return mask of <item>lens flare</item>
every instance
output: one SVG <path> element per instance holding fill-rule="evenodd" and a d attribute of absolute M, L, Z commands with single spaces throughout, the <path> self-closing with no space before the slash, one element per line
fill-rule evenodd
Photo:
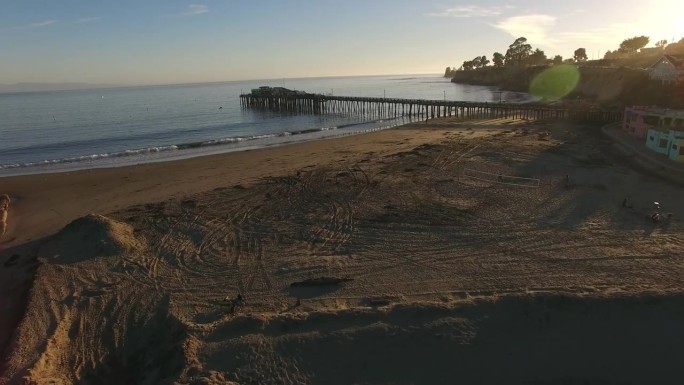
<path fill-rule="evenodd" d="M 571 93 L 576 87 L 580 79 L 580 73 L 576 66 L 572 65 L 557 65 L 545 70 L 534 78 L 530 86 L 530 93 L 535 96 L 547 101 L 557 101 Z"/>

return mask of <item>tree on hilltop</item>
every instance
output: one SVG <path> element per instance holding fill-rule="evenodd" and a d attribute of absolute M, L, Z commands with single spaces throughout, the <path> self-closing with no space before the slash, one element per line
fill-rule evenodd
<path fill-rule="evenodd" d="M 668 42 L 668 41 L 664 39 L 655 43 L 655 47 L 663 49 L 667 46 Z"/>
<path fill-rule="evenodd" d="M 494 67 L 503 67 L 504 65 L 504 55 L 498 52 L 495 52 L 493 55 L 493 63 Z"/>
<path fill-rule="evenodd" d="M 678 41 L 679 42 L 668 44 L 665 48 L 666 53 L 671 54 L 676 54 L 674 55 L 680 54 L 684 54 L 684 38 L 683 38 Z"/>
<path fill-rule="evenodd" d="M 588 60 L 588 57 L 586 53 L 586 49 L 584 48 L 578 48 L 578 49 L 574 51 L 574 55 L 573 57 L 576 63 L 577 62 L 583 62 Z"/>
<path fill-rule="evenodd" d="M 526 59 L 530 56 L 532 49 L 531 45 L 527 43 L 527 39 L 524 37 L 519 37 L 510 45 L 505 55 L 505 65 L 521 65 L 525 63 Z"/>
<path fill-rule="evenodd" d="M 553 59 L 553 64 L 555 65 L 562 64 L 563 60 L 562 56 L 560 55 L 555 55 Z"/>
<path fill-rule="evenodd" d="M 625 39 L 620 45 L 618 51 L 621 53 L 633 53 L 646 46 L 650 40 L 650 38 L 644 35 L 627 39 Z"/>
<path fill-rule="evenodd" d="M 488 65 L 491 62 L 484 55 L 482 56 L 478 56 L 471 60 L 465 61 L 463 62 L 462 69 L 468 71 L 466 70 L 471 70 L 484 67 Z"/>
<path fill-rule="evenodd" d="M 628 56 L 628 54 L 620 52 L 619 50 L 614 50 L 612 51 L 608 50 L 605 54 L 603 58 L 606 59 L 612 60 L 617 59 L 621 59 L 627 56 Z"/>
<path fill-rule="evenodd" d="M 544 51 L 541 50 L 537 48 L 537 49 L 528 56 L 527 61 L 530 65 L 542 65 L 546 63 L 547 59 L 546 55 L 545 55 Z"/>

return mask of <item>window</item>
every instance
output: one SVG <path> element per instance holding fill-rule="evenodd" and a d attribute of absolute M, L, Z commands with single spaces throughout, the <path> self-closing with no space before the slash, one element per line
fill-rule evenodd
<path fill-rule="evenodd" d="M 666 148 L 668 144 L 668 140 L 666 139 L 661 139 L 659 145 L 659 147 L 664 148 Z"/>
<path fill-rule="evenodd" d="M 655 140 L 653 136 L 649 136 L 649 140 L 652 141 L 654 141 Z"/>
<path fill-rule="evenodd" d="M 660 120 L 658 116 L 653 116 L 649 115 L 644 117 L 643 122 L 649 125 L 656 125 L 658 124 Z"/>

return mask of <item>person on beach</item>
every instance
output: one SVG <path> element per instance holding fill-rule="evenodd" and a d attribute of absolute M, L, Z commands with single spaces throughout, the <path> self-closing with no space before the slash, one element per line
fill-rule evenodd
<path fill-rule="evenodd" d="M 235 299 L 231 301 L 231 305 L 230 312 L 231 314 L 235 312 L 236 308 L 237 308 L 244 305 L 244 298 L 241 293 L 238 293 L 238 294 Z"/>
<path fill-rule="evenodd" d="M 10 198 L 7 194 L 2 194 L 0 197 L 0 237 L 5 234 L 7 226 L 7 220 L 8 212 L 9 208 Z"/>

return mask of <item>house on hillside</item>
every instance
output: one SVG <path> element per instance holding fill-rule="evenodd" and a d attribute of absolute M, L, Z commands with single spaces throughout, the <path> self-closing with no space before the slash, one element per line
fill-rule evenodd
<path fill-rule="evenodd" d="M 645 47 L 640 49 L 639 48 L 639 53 L 649 55 L 657 55 L 659 51 L 662 54 L 664 49 L 661 47 Z"/>
<path fill-rule="evenodd" d="M 684 81 L 684 58 L 672 55 L 665 55 L 648 69 L 650 79 L 662 82 L 663 83 L 676 83 Z"/>

